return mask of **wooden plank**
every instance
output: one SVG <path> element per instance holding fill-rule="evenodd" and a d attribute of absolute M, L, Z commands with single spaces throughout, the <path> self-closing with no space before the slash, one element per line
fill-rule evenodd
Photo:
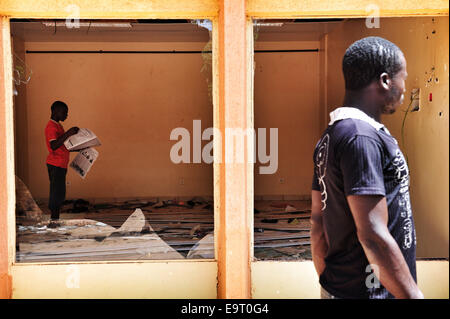
<path fill-rule="evenodd" d="M 267 229 L 276 230 L 292 230 L 305 231 L 309 231 L 310 229 L 310 227 L 302 227 L 298 225 L 282 224 L 276 225 L 278 224 L 262 223 L 255 223 L 255 228 Z"/>
<path fill-rule="evenodd" d="M 371 6 L 375 5 L 380 11 L 378 16 L 382 17 L 418 16 L 437 15 L 448 15 L 449 9 L 449 5 L 447 0 L 433 0 L 421 1 L 399 0 L 395 1 L 389 0 L 361 0 L 357 1 L 351 0 L 327 1 L 327 2 L 313 0 L 293 1 L 265 0 L 247 0 L 247 15 L 255 18 L 264 19 L 270 18 L 274 19 L 301 18 L 314 18 L 337 17 L 341 18 L 352 17 L 357 17 L 366 18 L 372 11 Z"/>
<path fill-rule="evenodd" d="M 277 248 L 281 247 L 300 246 L 309 246 L 310 244 L 309 240 L 304 242 L 287 243 L 273 244 L 261 244 L 253 246 L 256 248 Z"/>
<path fill-rule="evenodd" d="M 71 0 L 70 2 L 58 0 L 2 0 L 0 3 L 0 15 L 10 16 L 12 18 L 34 18 L 65 19 L 74 13 L 67 8 L 69 4 L 75 6 L 79 11 L 80 19 L 167 19 L 202 19 L 217 16 L 218 12 L 218 5 L 217 1 L 211 0 L 140 0 L 127 1 L 95 0 Z"/>
<path fill-rule="evenodd" d="M 291 239 L 295 239 L 310 238 L 310 235 L 308 234 L 306 235 L 291 235 L 273 236 L 264 237 L 262 236 L 255 236 L 255 242 L 265 241 L 280 240 Z"/>

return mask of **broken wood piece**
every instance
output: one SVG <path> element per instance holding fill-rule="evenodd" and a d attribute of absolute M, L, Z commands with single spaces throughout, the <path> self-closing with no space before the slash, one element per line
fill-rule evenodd
<path fill-rule="evenodd" d="M 214 257 L 214 235 L 212 234 L 207 234 L 191 248 L 186 258 L 191 259 L 199 258 L 206 259 L 213 259 Z"/>
<path fill-rule="evenodd" d="M 189 233 L 192 237 L 193 236 L 197 230 L 198 231 L 201 227 L 201 226 L 202 225 L 198 224 L 192 228 Z"/>
<path fill-rule="evenodd" d="M 300 215 L 290 213 L 290 214 L 271 215 L 261 215 L 255 216 L 255 220 L 262 219 L 260 218 L 271 219 L 290 219 L 294 218 L 303 219 L 308 219 L 312 216 L 310 214 Z"/>
<path fill-rule="evenodd" d="M 149 226 L 141 209 L 140 210 L 139 208 L 134 211 L 122 225 L 117 232 L 135 232 L 139 233 L 143 231 L 145 229 L 143 228 L 148 228 Z"/>
<path fill-rule="evenodd" d="M 300 234 L 290 235 L 284 234 L 286 235 L 275 236 L 271 236 L 261 235 L 255 236 L 255 242 L 268 241 L 277 240 L 296 239 L 301 239 L 310 238 L 310 235 L 308 234 Z"/>
<path fill-rule="evenodd" d="M 73 202 L 73 208 L 68 210 L 71 213 L 89 212 L 89 207 L 90 203 L 87 201 L 82 199 L 78 199 Z"/>
<path fill-rule="evenodd" d="M 168 206 L 164 203 L 166 202 L 160 201 L 158 202 L 151 207 L 156 208 L 160 208 Z"/>
<path fill-rule="evenodd" d="M 207 204 L 201 208 L 203 209 L 207 209 L 210 210 L 215 208 L 210 204 Z"/>
<path fill-rule="evenodd" d="M 42 220 L 43 215 L 42 211 L 36 203 L 31 193 L 27 187 L 19 177 L 15 175 L 16 195 L 16 211 L 18 215 L 23 215 L 27 219 L 33 221 L 38 221 Z"/>
<path fill-rule="evenodd" d="M 304 227 L 300 227 L 300 225 L 295 225 L 285 224 L 279 225 L 271 224 L 259 223 L 255 223 L 254 226 L 254 228 L 258 228 L 274 230 L 283 231 L 310 231 L 310 228 Z"/>
<path fill-rule="evenodd" d="M 275 248 L 280 247 L 299 246 L 308 246 L 310 245 L 310 241 L 305 241 L 303 242 L 299 242 L 285 243 L 267 244 L 262 244 L 254 245 L 255 248 Z"/>
<path fill-rule="evenodd" d="M 99 204 L 94 204 L 93 207 L 94 210 L 99 210 L 115 208 L 117 207 L 113 204 L 107 203 L 97 203 Z"/>
<path fill-rule="evenodd" d="M 285 209 L 285 212 L 297 212 L 298 210 L 298 209 L 290 205 L 287 205 Z"/>
<path fill-rule="evenodd" d="M 281 202 L 282 203 L 278 202 L 274 202 L 269 205 L 272 207 L 285 209 L 288 205 L 287 203 Z"/>

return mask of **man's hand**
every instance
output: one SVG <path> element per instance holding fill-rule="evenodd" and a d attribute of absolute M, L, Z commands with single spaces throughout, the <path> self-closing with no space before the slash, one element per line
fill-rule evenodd
<path fill-rule="evenodd" d="M 63 145 L 65 140 L 71 136 L 78 133 L 79 129 L 78 127 L 72 127 L 57 139 L 50 142 L 50 146 L 52 150 L 56 150 L 57 149 Z"/>
<path fill-rule="evenodd" d="M 311 245 L 312 257 L 316 271 L 319 276 L 321 275 L 325 268 L 325 258 L 328 248 L 323 227 L 322 214 L 322 209 L 321 194 L 319 191 L 313 190 L 312 193 L 311 221 L 312 226 L 311 231 Z"/>
<path fill-rule="evenodd" d="M 424 297 L 411 275 L 409 268 L 397 243 L 391 235 L 387 227 L 388 217 L 386 198 L 382 196 L 360 195 L 350 195 L 347 198 L 356 226 L 358 238 L 363 248 L 367 258 L 370 264 L 377 265 L 379 269 L 379 280 L 386 289 L 397 298 L 423 299 Z"/>
<path fill-rule="evenodd" d="M 67 133 L 67 137 L 69 137 L 78 133 L 79 129 L 78 127 L 73 127 L 69 129 L 66 133 Z"/>

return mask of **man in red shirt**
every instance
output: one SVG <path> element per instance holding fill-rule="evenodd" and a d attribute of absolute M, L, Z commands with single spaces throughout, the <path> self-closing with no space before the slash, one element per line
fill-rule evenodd
<path fill-rule="evenodd" d="M 49 208 L 51 212 L 51 221 L 48 227 L 55 227 L 58 225 L 56 221 L 59 219 L 60 212 L 60 208 L 65 198 L 66 190 L 66 179 L 67 167 L 69 160 L 69 152 L 64 145 L 65 140 L 79 131 L 78 127 L 72 127 L 65 133 L 63 126 L 58 122 L 67 120 L 68 111 L 68 107 L 64 102 L 56 101 L 51 105 L 51 117 L 45 129 L 45 135 L 47 148 L 49 152 L 46 160 L 50 182 Z"/>

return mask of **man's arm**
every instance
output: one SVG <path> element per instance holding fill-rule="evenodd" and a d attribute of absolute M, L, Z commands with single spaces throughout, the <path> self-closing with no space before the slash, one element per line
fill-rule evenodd
<path fill-rule="evenodd" d="M 63 145 L 66 139 L 73 135 L 77 133 L 79 129 L 78 127 L 72 127 L 66 132 L 62 135 L 56 139 L 49 142 L 52 150 L 56 150 L 57 149 Z"/>
<path fill-rule="evenodd" d="M 312 190 L 311 222 L 312 226 L 311 231 L 311 245 L 312 257 L 317 274 L 320 276 L 325 268 L 325 261 L 324 261 L 328 247 L 325 236 L 323 227 L 322 214 L 322 208 L 321 195 L 320 191 Z"/>
<path fill-rule="evenodd" d="M 384 196 L 374 195 L 350 195 L 347 198 L 356 226 L 358 238 L 370 263 L 377 266 L 379 270 L 378 278 L 384 287 L 397 298 L 424 298 L 411 275 L 407 264 L 403 256 L 399 247 L 387 228 L 388 214 L 386 200 Z"/>

